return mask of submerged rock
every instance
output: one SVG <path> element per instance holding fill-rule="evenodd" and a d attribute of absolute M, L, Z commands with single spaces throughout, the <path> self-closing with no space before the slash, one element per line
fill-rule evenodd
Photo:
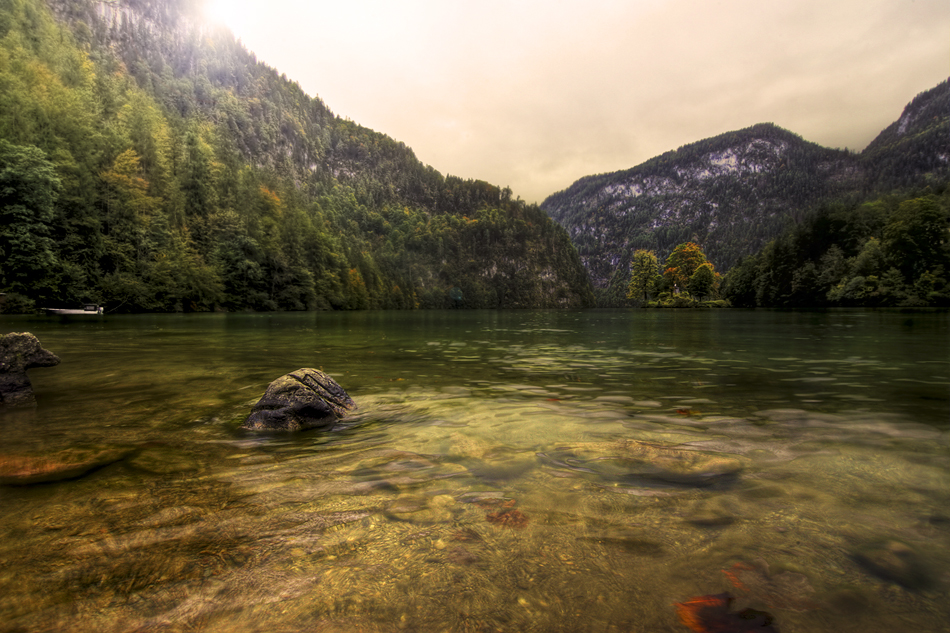
<path fill-rule="evenodd" d="M 685 519 L 686 522 L 698 527 L 705 528 L 723 527 L 734 523 L 737 518 L 737 509 L 728 501 L 716 496 L 716 498 L 703 500 L 692 507 Z"/>
<path fill-rule="evenodd" d="M 772 626 L 773 616 L 769 613 L 748 608 L 734 613 L 730 609 L 734 599 L 729 593 L 714 595 L 695 596 L 682 603 L 674 603 L 681 622 L 691 630 L 700 633 L 777 633 L 777 629 Z"/>
<path fill-rule="evenodd" d="M 661 556 L 664 552 L 664 547 L 662 543 L 645 538 L 641 532 L 622 528 L 616 528 L 600 531 L 594 531 L 587 535 L 578 537 L 578 540 L 594 542 L 607 546 L 621 549 L 638 556 Z"/>
<path fill-rule="evenodd" d="M 25 333 L 10 333 L 0 337 L 0 405 L 11 406 L 28 406 L 37 404 L 26 370 L 37 367 L 51 367 L 59 364 L 60 360 L 57 356 L 43 347 L 33 334 Z"/>
<path fill-rule="evenodd" d="M 281 377 L 271 383 L 263 396 L 243 424 L 242 428 L 257 430 L 272 430 L 293 431 L 317 428 L 323 429 L 330 428 L 349 411 L 356 409 L 356 405 L 343 388 L 324 372 L 310 368 L 302 368 Z"/>
<path fill-rule="evenodd" d="M 853 558 L 868 571 L 880 578 L 900 585 L 908 589 L 917 591 L 930 588 L 934 582 L 934 576 L 930 567 L 923 555 L 905 543 L 892 539 L 864 544 L 853 553 Z"/>
<path fill-rule="evenodd" d="M 518 510 L 513 508 L 508 508 L 486 514 L 486 520 L 491 523 L 501 526 L 519 529 L 525 528 L 529 521 L 528 517 Z"/>
<path fill-rule="evenodd" d="M 669 484 L 687 487 L 701 487 L 732 482 L 737 479 L 748 460 L 739 456 L 685 449 L 632 440 L 622 440 L 617 442 L 591 443 L 582 443 L 537 454 L 542 460 L 556 467 L 593 474 L 627 483 L 648 485 L 653 484 Z"/>
<path fill-rule="evenodd" d="M 733 585 L 748 600 L 766 605 L 770 608 L 782 609 L 801 612 L 819 608 L 818 604 L 814 599 L 815 590 L 805 575 L 790 571 L 784 571 L 772 574 L 768 564 L 763 558 L 758 558 L 752 563 L 736 563 L 729 569 L 722 570 L 726 577 Z"/>
<path fill-rule="evenodd" d="M 57 453 L 46 455 L 0 455 L 0 485 L 26 485 L 55 482 L 79 478 L 103 467 L 124 459 L 131 451 L 123 449 L 107 449 L 97 450 L 70 449 Z"/>
<path fill-rule="evenodd" d="M 617 443 L 619 460 L 634 476 L 688 486 L 704 486 L 736 477 L 744 468 L 746 462 L 737 456 L 682 449 L 644 442 L 625 440 Z"/>

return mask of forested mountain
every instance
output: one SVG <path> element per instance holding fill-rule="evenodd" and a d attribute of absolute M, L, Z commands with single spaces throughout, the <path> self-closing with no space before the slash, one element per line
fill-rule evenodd
<path fill-rule="evenodd" d="M 950 163 L 950 81 L 945 81 L 931 90 L 921 93 L 906 106 L 900 118 L 879 134 L 860 155 L 860 161 L 865 170 L 865 191 L 876 194 L 898 190 L 912 190 L 924 185 L 937 185 L 947 182 Z"/>
<path fill-rule="evenodd" d="M 654 250 L 662 261 L 676 245 L 688 241 L 699 243 L 718 270 L 727 271 L 739 258 L 756 252 L 790 225 L 805 218 L 810 210 L 834 200 L 854 203 L 886 192 L 948 182 L 950 171 L 950 84 L 945 82 L 915 98 L 900 117 L 860 154 L 818 146 L 772 124 L 761 124 L 694 143 L 662 155 L 629 170 L 585 177 L 545 200 L 540 207 L 568 230 L 594 283 L 599 305 L 623 305 L 631 257 L 637 249 Z"/>
<path fill-rule="evenodd" d="M 308 96 L 298 85 L 259 61 L 226 30 L 203 24 L 192 1 L 180 0 L 4 0 L 0 8 L 0 284 L 9 310 L 97 301 L 119 311 L 232 309 L 580 307 L 592 303 L 590 281 L 565 231 L 537 207 L 512 198 L 512 192 L 484 182 L 447 177 L 420 162 L 406 145 L 333 114 L 320 99 Z"/>

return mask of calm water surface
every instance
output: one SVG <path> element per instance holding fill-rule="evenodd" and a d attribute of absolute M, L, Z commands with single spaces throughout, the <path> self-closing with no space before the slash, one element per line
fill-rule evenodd
<path fill-rule="evenodd" d="M 728 592 L 744 607 L 769 611 L 781 632 L 950 631 L 950 450 L 950 320 L 946 313 L 675 311 L 523 312 L 109 316 L 91 321 L 4 317 L 0 332 L 31 331 L 63 360 L 56 368 L 30 370 L 40 406 L 33 410 L 0 412 L 0 460 L 113 449 L 118 460 L 78 480 L 0 488 L 0 631 L 598 631 L 683 631 L 675 605 L 696 596 Z M 301 367 L 323 368 L 347 389 L 361 408 L 332 432 L 271 435 L 242 432 L 238 426 L 272 379 Z"/>

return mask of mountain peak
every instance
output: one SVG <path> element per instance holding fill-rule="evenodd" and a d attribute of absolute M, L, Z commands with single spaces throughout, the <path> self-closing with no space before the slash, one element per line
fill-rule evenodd
<path fill-rule="evenodd" d="M 869 155 L 877 153 L 905 140 L 923 135 L 943 133 L 944 141 L 947 137 L 948 123 L 950 119 L 950 79 L 931 89 L 918 94 L 904 109 L 900 117 L 880 133 L 867 147 L 863 153 Z"/>

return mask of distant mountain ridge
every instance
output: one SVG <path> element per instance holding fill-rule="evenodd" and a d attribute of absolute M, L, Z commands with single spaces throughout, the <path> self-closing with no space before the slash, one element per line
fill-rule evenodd
<path fill-rule="evenodd" d="M 917 96 L 905 109 L 900 119 L 886 129 L 860 154 L 819 146 L 773 124 L 761 124 L 693 143 L 654 158 L 631 169 L 581 178 L 567 189 L 549 196 L 540 207 L 567 229 L 591 277 L 600 305 L 623 305 L 631 255 L 638 249 L 654 249 L 662 260 L 677 244 L 690 240 L 699 243 L 719 271 L 726 272 L 739 258 L 756 252 L 790 222 L 800 220 L 814 206 L 833 199 L 863 197 L 897 189 L 924 186 L 930 182 L 946 182 L 950 176 L 950 85 L 945 82 Z"/>

